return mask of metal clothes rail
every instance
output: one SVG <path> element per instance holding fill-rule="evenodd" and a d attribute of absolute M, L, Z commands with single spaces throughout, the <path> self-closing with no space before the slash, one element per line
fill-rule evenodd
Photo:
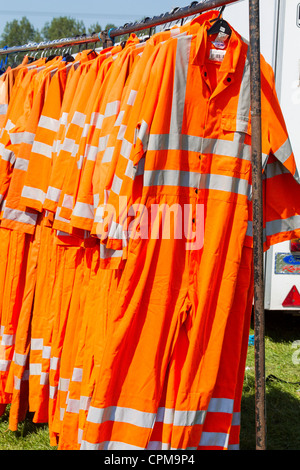
<path fill-rule="evenodd" d="M 260 29 L 259 0 L 249 0 L 250 65 L 251 73 L 251 79 L 250 84 L 251 94 L 252 144 L 251 152 L 252 164 L 252 176 L 253 188 L 252 192 L 253 210 L 253 250 L 254 272 L 254 325 L 255 347 L 255 391 L 256 450 L 266 450 L 266 416 L 265 393 L 265 341 L 264 318 L 264 287 L 263 264 L 263 214 L 262 191 L 262 156 L 261 133 L 261 85 L 260 62 Z M 116 37 L 169 23 L 213 9 L 236 3 L 241 0 L 203 0 L 199 2 L 193 2 L 188 6 L 181 8 L 176 8 L 172 11 L 152 18 L 147 18 L 140 22 L 130 23 L 123 26 L 89 36 L 84 36 L 69 38 L 46 42 L 25 44 L 26 45 L 0 49 L 0 55 L 5 55 L 13 53 L 35 51 L 57 48 L 66 46 L 95 43 L 101 40 L 104 48 L 113 44 Z"/>

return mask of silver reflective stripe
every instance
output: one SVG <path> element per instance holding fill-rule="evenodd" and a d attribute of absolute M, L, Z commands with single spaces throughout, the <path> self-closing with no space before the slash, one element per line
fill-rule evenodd
<path fill-rule="evenodd" d="M 121 258 L 123 254 L 123 251 L 121 250 L 115 250 L 106 248 L 103 244 L 100 244 L 100 258 L 103 259 L 117 258 Z"/>
<path fill-rule="evenodd" d="M 90 123 L 86 123 L 84 126 L 82 133 L 82 138 L 85 137 L 87 137 L 90 126 Z"/>
<path fill-rule="evenodd" d="M 43 346 L 43 350 L 42 357 L 45 359 L 50 359 L 51 355 L 51 346 Z"/>
<path fill-rule="evenodd" d="M 112 181 L 111 191 L 112 191 L 116 194 L 120 194 L 121 189 L 122 185 L 122 179 L 120 178 L 116 175 L 114 175 L 113 182 Z"/>
<path fill-rule="evenodd" d="M 108 234 L 108 238 L 120 240 L 124 239 L 123 238 L 123 226 L 119 224 L 114 221 L 112 221 L 110 227 Z"/>
<path fill-rule="evenodd" d="M 133 106 L 136 98 L 137 92 L 136 90 L 131 90 L 127 101 L 127 105 L 132 106 Z"/>
<path fill-rule="evenodd" d="M 72 377 L 72 381 L 77 382 L 81 382 L 82 380 L 83 371 L 82 368 L 74 368 L 73 371 Z"/>
<path fill-rule="evenodd" d="M 60 122 L 59 124 L 59 120 L 45 116 L 42 115 L 40 118 L 39 122 L 38 127 L 46 129 L 52 131 L 57 132 L 59 128 Z"/>
<path fill-rule="evenodd" d="M 64 379 L 61 377 L 60 376 L 58 387 L 58 389 L 62 391 L 63 392 L 67 392 L 69 388 L 70 380 L 71 379 Z"/>
<path fill-rule="evenodd" d="M 65 138 L 62 144 L 62 150 L 69 152 L 77 153 L 77 152 L 79 148 L 78 144 L 76 144 L 74 140 L 69 138 Z"/>
<path fill-rule="evenodd" d="M 32 225 L 35 225 L 37 220 L 37 214 L 18 210 L 16 209 L 11 209 L 7 207 L 5 207 L 3 214 L 3 219 L 5 219 L 15 221 Z"/>
<path fill-rule="evenodd" d="M 47 193 L 46 198 L 54 202 L 58 202 L 60 197 L 61 191 L 60 189 L 49 186 L 48 189 Z"/>
<path fill-rule="evenodd" d="M 232 426 L 240 426 L 241 422 L 241 416 L 240 412 L 235 412 L 233 413 L 232 422 Z"/>
<path fill-rule="evenodd" d="M 30 376 L 36 375 L 40 376 L 42 371 L 42 365 L 39 363 L 31 363 L 30 362 L 29 367 Z"/>
<path fill-rule="evenodd" d="M 136 172 L 136 167 L 134 167 L 133 162 L 132 160 L 128 160 L 126 169 L 125 171 L 125 175 L 130 178 L 133 180 Z"/>
<path fill-rule="evenodd" d="M 73 206 L 73 196 L 65 194 L 64 197 L 62 205 L 63 207 L 68 209 L 72 210 Z"/>
<path fill-rule="evenodd" d="M 85 158 L 90 161 L 96 161 L 97 153 L 98 152 L 98 148 L 95 146 L 88 145 L 86 148 L 85 153 Z"/>
<path fill-rule="evenodd" d="M 56 370 L 58 369 L 59 361 L 60 363 L 60 358 L 58 357 L 51 357 L 50 360 L 50 369 L 52 370 Z"/>
<path fill-rule="evenodd" d="M 84 157 L 83 155 L 80 155 L 77 161 L 77 166 L 78 170 L 81 170 L 82 168 Z"/>
<path fill-rule="evenodd" d="M 201 438 L 199 446 L 206 446 L 210 447 L 215 446 L 217 447 L 228 448 L 229 434 L 225 433 L 210 432 L 206 432 L 202 431 Z"/>
<path fill-rule="evenodd" d="M 267 164 L 266 164 L 265 168 L 264 177 L 268 179 L 268 178 L 272 178 L 276 176 L 284 174 L 288 174 L 290 173 L 288 169 L 287 169 L 277 160 L 271 163 Z"/>
<path fill-rule="evenodd" d="M 145 412 L 129 408 L 123 407 L 111 406 L 104 408 L 98 408 L 91 406 L 89 409 L 87 420 L 89 422 L 100 424 L 109 421 L 119 422 L 126 423 L 145 428 L 152 428 L 156 417 L 156 413 Z"/>
<path fill-rule="evenodd" d="M 253 223 L 252 221 L 248 221 L 247 226 L 246 236 L 252 237 L 253 235 Z"/>
<path fill-rule="evenodd" d="M 109 103 L 107 103 L 104 116 L 107 117 L 113 116 L 117 115 L 119 111 L 120 101 L 116 100 L 116 101 Z"/>
<path fill-rule="evenodd" d="M 146 170 L 144 173 L 144 187 L 159 186 L 171 186 L 195 188 L 215 190 L 225 191 L 248 196 L 249 188 L 249 182 L 246 180 L 225 175 L 211 174 L 202 174 L 194 172 L 175 170 L 158 170 L 154 171 Z"/>
<path fill-rule="evenodd" d="M 247 56 L 246 58 L 241 85 L 239 94 L 239 98 L 237 110 L 237 122 L 240 117 L 247 118 L 246 122 L 247 126 L 245 130 L 238 128 L 238 121 L 237 124 L 237 131 L 245 132 L 248 126 L 248 121 L 250 110 L 251 103 L 250 90 L 250 64 L 249 59 L 250 47 L 248 46 Z"/>
<path fill-rule="evenodd" d="M 5 115 L 7 112 L 8 108 L 8 104 L 0 104 L 0 115 Z"/>
<path fill-rule="evenodd" d="M 272 236 L 272 235 L 284 232 L 291 231 L 295 230 L 300 228 L 300 215 L 296 215 L 285 219 L 279 219 L 272 221 L 266 222 L 266 226 L 265 231 L 266 236 Z"/>
<path fill-rule="evenodd" d="M 211 398 L 207 412 L 216 412 L 221 413 L 219 412 L 226 413 L 231 413 L 233 412 L 234 400 L 230 399 L 220 398 Z"/>
<path fill-rule="evenodd" d="M 80 410 L 83 410 L 88 411 L 90 406 L 91 401 L 91 397 L 87 396 L 81 396 L 80 399 Z"/>
<path fill-rule="evenodd" d="M 93 219 L 94 217 L 94 206 L 89 204 L 78 202 L 80 201 L 77 201 L 74 208 L 73 213 L 74 216 L 89 219 Z"/>
<path fill-rule="evenodd" d="M 15 124 L 9 119 L 8 119 L 6 124 L 5 126 L 5 130 L 9 132 L 10 131 L 15 127 Z"/>
<path fill-rule="evenodd" d="M 34 153 L 42 155 L 50 159 L 52 158 L 52 146 L 38 141 L 35 141 L 33 144 L 32 149 L 32 153 Z"/>
<path fill-rule="evenodd" d="M 101 129 L 104 117 L 103 115 L 98 113 L 99 112 L 93 112 L 91 116 L 91 120 L 90 124 L 91 126 L 95 126 L 97 129 Z"/>
<path fill-rule="evenodd" d="M 64 112 L 63 112 L 60 118 L 60 123 L 65 126 L 66 124 L 67 126 L 68 118 L 68 113 Z"/>
<path fill-rule="evenodd" d="M 32 338 L 31 341 L 31 350 L 41 350 L 42 352 L 43 346 L 43 339 L 41 338 Z"/>
<path fill-rule="evenodd" d="M 15 169 L 21 170 L 23 171 L 27 171 L 29 163 L 29 160 L 17 157 L 15 164 Z"/>
<path fill-rule="evenodd" d="M 124 442 L 108 441 L 103 442 L 96 444 L 91 443 L 83 440 L 81 444 L 81 450 L 144 450 L 144 448 L 132 445 Z"/>
<path fill-rule="evenodd" d="M 49 388 L 49 395 L 50 399 L 55 399 L 55 398 L 57 395 L 57 387 L 53 386 L 50 385 Z"/>
<path fill-rule="evenodd" d="M 104 155 L 103 153 L 102 163 L 108 163 L 112 161 L 112 159 L 114 151 L 114 147 L 107 147 L 105 150 Z"/>
<path fill-rule="evenodd" d="M 26 131 L 25 132 L 13 133 L 10 134 L 10 137 L 12 144 L 18 144 L 23 143 L 32 144 L 34 140 L 35 136 L 35 134 L 34 133 L 30 133 Z"/>
<path fill-rule="evenodd" d="M 121 150 L 120 152 L 122 156 L 128 159 L 130 158 L 131 148 L 132 150 L 132 144 L 128 141 L 125 139 L 122 141 Z"/>
<path fill-rule="evenodd" d="M 45 199 L 46 195 L 43 191 L 37 188 L 33 188 L 25 186 L 24 185 L 22 192 L 22 197 L 39 201 L 39 202 L 43 203 Z"/>
<path fill-rule="evenodd" d="M 170 450 L 171 448 L 170 444 L 163 443 L 159 441 L 149 441 L 149 442 L 147 446 L 147 450 Z"/>
<path fill-rule="evenodd" d="M 61 221 L 66 223 L 70 223 L 70 221 L 68 219 L 61 217 L 60 213 L 61 211 L 61 207 L 59 207 L 56 209 L 55 218 L 56 220 Z"/>
<path fill-rule="evenodd" d="M 66 411 L 69 412 L 78 414 L 80 410 L 80 401 L 76 399 L 68 399 L 67 404 Z"/>
<path fill-rule="evenodd" d="M 95 222 L 100 223 L 100 222 L 103 223 L 104 221 L 103 217 L 104 213 L 104 209 L 102 206 L 96 207 L 94 202 L 94 208 L 97 207 L 96 210 L 94 220 Z"/>
<path fill-rule="evenodd" d="M 159 186 L 171 186 L 188 187 L 192 187 L 199 188 L 200 184 L 201 174 L 199 173 L 186 171 L 174 170 L 157 170 L 153 171 L 147 170 L 144 173 L 144 187 Z"/>
<path fill-rule="evenodd" d="M 4 372 L 9 370 L 11 362 L 11 361 L 0 359 L 0 371 Z"/>
<path fill-rule="evenodd" d="M 20 390 L 21 386 L 21 380 L 16 376 L 14 376 L 14 389 L 16 390 Z"/>
<path fill-rule="evenodd" d="M 23 354 L 17 353 L 15 351 L 13 359 L 16 364 L 22 367 L 24 367 L 26 363 L 27 359 L 28 356 Z"/>
<path fill-rule="evenodd" d="M 201 424 L 203 424 L 206 415 L 206 411 L 202 410 L 196 411 L 189 410 L 187 411 L 183 411 L 175 410 L 174 416 L 174 420 L 173 422 L 174 426 L 191 426 Z"/>
<path fill-rule="evenodd" d="M 185 105 L 185 100 L 188 68 L 192 36 L 188 36 L 184 37 L 177 38 L 177 44 L 174 77 L 173 90 L 171 114 L 170 131 L 171 134 L 181 133 L 182 131 L 183 117 Z"/>
<path fill-rule="evenodd" d="M 98 146 L 98 150 L 100 151 L 104 151 L 106 148 L 109 137 L 109 135 L 105 135 L 107 136 L 103 136 L 99 138 Z"/>
<path fill-rule="evenodd" d="M 3 334 L 2 337 L 1 341 L 1 345 L 6 346 L 12 346 L 15 342 L 15 335 Z"/>
<path fill-rule="evenodd" d="M 172 424 L 174 419 L 174 411 L 176 411 L 172 408 L 159 407 L 157 411 L 156 422 L 162 422 L 166 424 Z"/>
<path fill-rule="evenodd" d="M 48 385 L 49 383 L 49 373 L 45 372 L 41 372 L 40 377 L 40 384 L 43 385 Z"/>
<path fill-rule="evenodd" d="M 9 162 L 13 165 L 15 162 L 16 158 L 14 152 L 11 150 L 6 149 L 3 144 L 0 144 L 0 155 L 1 159 Z"/>
<path fill-rule="evenodd" d="M 126 129 L 127 131 L 127 126 L 123 124 L 121 124 L 119 130 L 117 137 L 118 140 L 123 140 L 123 139 L 125 135 Z"/>
<path fill-rule="evenodd" d="M 240 449 L 240 445 L 238 444 L 229 444 L 228 446 L 228 450 L 238 450 Z"/>
<path fill-rule="evenodd" d="M 148 147 L 149 136 L 149 132 L 148 125 L 146 122 L 147 121 L 142 120 L 141 124 L 140 122 L 140 127 L 136 130 L 135 141 L 136 144 L 137 138 L 142 142 L 143 149 L 146 151 Z M 124 155 L 121 149 L 121 152 L 123 156 L 127 156 L 128 155 Z"/>
<path fill-rule="evenodd" d="M 251 187 L 247 180 L 242 179 L 225 175 L 211 174 L 202 174 L 200 182 L 200 189 L 205 189 L 223 191 L 246 196 L 249 198 L 250 190 L 251 192 Z"/>
<path fill-rule="evenodd" d="M 86 117 L 86 115 L 77 111 L 75 111 L 75 112 L 72 119 L 72 123 L 78 126 L 83 128 L 85 123 Z"/>
<path fill-rule="evenodd" d="M 126 111 L 122 110 L 118 113 L 118 115 L 114 124 L 114 126 L 118 127 L 119 126 L 122 124 L 123 119 L 125 112 Z"/>
<path fill-rule="evenodd" d="M 292 149 L 289 138 L 285 141 L 285 142 L 274 154 L 278 160 L 282 163 L 286 163 L 284 162 L 290 157 L 292 153 Z"/>

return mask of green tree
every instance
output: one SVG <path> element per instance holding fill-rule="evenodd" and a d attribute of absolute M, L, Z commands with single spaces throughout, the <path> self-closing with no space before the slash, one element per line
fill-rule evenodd
<path fill-rule="evenodd" d="M 98 33 L 103 30 L 102 29 L 102 28 L 98 22 L 97 23 L 91 24 L 89 28 L 88 29 L 88 34 L 91 35 L 94 33 Z"/>
<path fill-rule="evenodd" d="M 51 41 L 57 39 L 79 36 L 86 34 L 86 29 L 83 21 L 78 21 L 69 17 L 64 16 L 58 17 L 53 18 L 51 22 L 46 22 L 44 26 L 41 31 L 44 40 Z"/>
<path fill-rule="evenodd" d="M 1 36 L 0 45 L 1 48 L 8 46 L 8 47 L 24 45 L 30 42 L 41 42 L 41 36 L 38 30 L 36 30 L 26 17 L 22 17 L 21 21 L 16 19 L 10 22 L 7 22 L 4 28 Z"/>

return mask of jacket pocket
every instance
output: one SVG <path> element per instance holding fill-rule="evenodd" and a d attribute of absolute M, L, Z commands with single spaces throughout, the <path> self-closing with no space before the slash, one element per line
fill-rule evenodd
<path fill-rule="evenodd" d="M 220 141 L 218 147 L 218 151 L 215 157 L 216 161 L 215 161 L 217 168 L 223 171 L 239 174 L 246 174 L 250 171 L 251 163 L 251 122 L 248 116 L 244 116 L 224 113 L 221 119 L 221 126 Z"/>

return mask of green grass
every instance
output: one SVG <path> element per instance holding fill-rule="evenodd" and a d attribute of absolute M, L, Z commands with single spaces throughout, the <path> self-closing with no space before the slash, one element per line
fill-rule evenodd
<path fill-rule="evenodd" d="M 267 450 L 300 450 L 300 385 L 295 385 L 276 381 L 267 381 L 266 386 L 267 434 Z M 287 382 L 300 382 L 300 344 L 293 348 L 293 343 L 300 340 L 300 317 L 278 312 L 266 312 L 265 338 L 266 377 L 272 375 Z M 8 430 L 8 410 L 0 419 L 0 450 L 55 450 L 49 445 L 48 425 L 34 425 L 29 417 L 23 422 L 19 424 L 18 431 L 14 432 Z M 246 367 L 242 403 L 242 421 L 240 442 L 242 450 L 255 450 L 256 446 L 255 425 L 255 374 L 254 347 L 249 345 Z M 254 333 L 251 327 L 250 335 Z"/>
<path fill-rule="evenodd" d="M 266 420 L 267 434 L 266 438 L 267 450 L 300 450 L 300 384 L 292 384 L 281 382 L 300 382 L 300 354 L 296 354 L 300 349 L 300 344 L 295 346 L 294 342 L 300 340 L 300 316 L 296 317 L 282 312 L 266 312 L 265 319 L 265 377 L 272 375 L 281 380 L 266 380 Z M 255 368 L 254 347 L 249 345 L 245 375 L 242 402 L 242 421 L 240 441 L 242 450 L 255 450 L 256 446 L 255 425 Z M 254 333 L 252 327 L 250 334 Z"/>

